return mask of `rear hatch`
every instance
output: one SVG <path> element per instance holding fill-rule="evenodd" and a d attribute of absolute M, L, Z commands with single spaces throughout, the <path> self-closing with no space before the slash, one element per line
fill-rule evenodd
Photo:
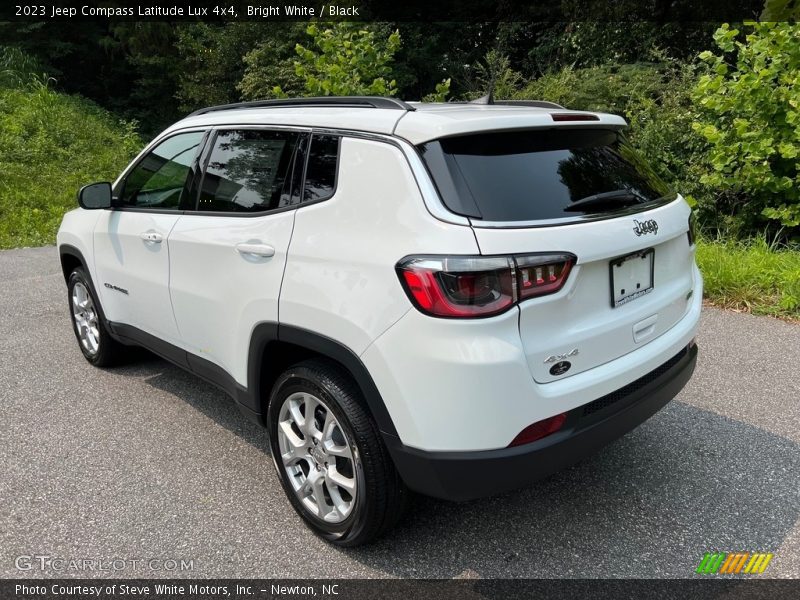
<path fill-rule="evenodd" d="M 577 259 L 562 289 L 552 294 L 521 301 L 519 331 L 534 380 L 544 383 L 574 375 L 618 358 L 654 340 L 678 322 L 687 312 L 693 287 L 694 248 L 687 234 L 690 210 L 681 197 L 671 193 L 616 129 L 570 127 L 487 133 L 434 140 L 419 148 L 449 210 L 470 217 L 482 255 L 522 255 L 536 253 L 572 253 Z"/>

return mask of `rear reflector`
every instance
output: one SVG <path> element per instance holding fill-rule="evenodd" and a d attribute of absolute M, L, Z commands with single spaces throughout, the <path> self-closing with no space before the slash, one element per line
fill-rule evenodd
<path fill-rule="evenodd" d="M 599 121 L 599 116 L 591 114 L 573 113 L 551 113 L 551 117 L 553 121 L 559 122 L 574 121 Z"/>
<path fill-rule="evenodd" d="M 550 435 L 556 432 L 562 428 L 566 420 L 566 413 L 562 413 L 532 424 L 520 432 L 509 445 L 509 447 L 518 446 L 534 442 Z"/>
<path fill-rule="evenodd" d="M 402 284 L 412 303 L 422 312 L 431 316 L 457 318 L 484 317 L 500 314 L 523 300 L 556 292 L 562 288 L 576 259 L 573 254 L 534 254 L 517 256 L 472 257 L 468 256 L 413 256 L 400 261 L 396 268 Z"/>

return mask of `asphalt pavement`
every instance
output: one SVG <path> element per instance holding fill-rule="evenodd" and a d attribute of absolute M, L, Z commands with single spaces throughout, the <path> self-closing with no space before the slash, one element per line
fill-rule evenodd
<path fill-rule="evenodd" d="M 151 355 L 113 371 L 93 368 L 82 358 L 70 327 L 66 291 L 54 247 L 0 251 L 0 577 L 434 577 L 691 577 L 705 551 L 762 551 L 776 554 L 763 577 L 800 577 L 800 325 L 713 309 L 704 310 L 699 338 L 700 356 L 695 377 L 675 400 L 642 426 L 585 461 L 527 489 L 462 505 L 417 497 L 410 514 L 393 534 L 370 546 L 349 550 L 333 548 L 315 537 L 292 511 L 273 471 L 265 432 L 241 417 L 230 398 L 212 386 Z"/>

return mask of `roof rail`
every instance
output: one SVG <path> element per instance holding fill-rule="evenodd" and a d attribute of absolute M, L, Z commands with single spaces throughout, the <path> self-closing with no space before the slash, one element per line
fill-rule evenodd
<path fill-rule="evenodd" d="M 471 104 L 490 105 L 525 106 L 544 108 L 553 108 L 567 110 L 563 106 L 549 101 L 537 100 L 496 100 L 489 94 L 468 102 Z"/>
<path fill-rule="evenodd" d="M 546 108 L 566 109 L 565 107 L 553 102 L 541 100 L 503 100 L 499 101 L 494 101 L 493 104 L 497 105 L 524 106 Z"/>
<path fill-rule="evenodd" d="M 218 111 L 238 109 L 259 108 L 271 108 L 309 106 L 319 107 L 326 106 L 357 108 L 373 108 L 415 111 L 414 107 L 396 98 L 372 96 L 330 96 L 326 97 L 313 97 L 260 100 L 234 103 L 203 108 L 189 114 L 186 118 Z"/>

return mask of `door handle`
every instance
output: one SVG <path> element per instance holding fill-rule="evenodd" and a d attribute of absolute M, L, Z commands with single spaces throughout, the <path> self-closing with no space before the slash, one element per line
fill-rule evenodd
<path fill-rule="evenodd" d="M 235 246 L 236 251 L 245 256 L 270 257 L 274 256 L 275 252 L 275 248 L 267 244 L 253 243 L 240 243 Z"/>
<path fill-rule="evenodd" d="M 140 233 L 140 237 L 143 241 L 153 243 L 162 243 L 163 238 L 162 234 L 152 231 Z"/>

